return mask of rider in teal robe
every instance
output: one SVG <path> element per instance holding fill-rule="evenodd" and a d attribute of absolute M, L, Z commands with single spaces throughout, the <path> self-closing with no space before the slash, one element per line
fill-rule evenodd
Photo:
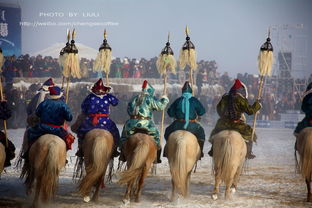
<path fill-rule="evenodd" d="M 296 130 L 295 128 L 294 134 L 297 138 L 298 136 L 298 135 L 304 128 L 308 127 L 312 127 L 312 81 L 307 87 L 303 97 L 301 109 L 305 114 L 305 116 L 302 121 L 300 121 L 297 125 Z"/>
<path fill-rule="evenodd" d="M 133 97 L 128 104 L 127 112 L 130 117 L 126 122 L 123 128 L 122 134 L 120 139 L 119 146 L 121 150 L 125 141 L 139 129 L 147 131 L 149 135 L 153 137 L 158 147 L 157 158 L 157 162 L 159 163 L 161 162 L 160 157 L 161 151 L 159 130 L 157 129 L 153 120 L 153 116 L 152 111 L 163 111 L 169 102 L 168 97 L 164 95 L 158 100 L 154 95 L 155 89 L 145 80 L 142 86 L 142 91 L 140 94 Z M 125 160 L 122 153 L 120 160 Z"/>
<path fill-rule="evenodd" d="M 197 138 L 201 151 L 201 157 L 203 157 L 203 152 L 202 152 L 205 140 L 205 133 L 203 127 L 195 120 L 206 113 L 206 110 L 198 99 L 192 96 L 192 89 L 189 84 L 190 83 L 186 81 L 182 89 L 182 96 L 177 99 L 172 103 L 167 112 L 169 116 L 175 119 L 175 120 L 171 125 L 166 128 L 164 137 L 166 141 L 167 141 L 171 133 L 177 130 L 185 130 L 190 132 L 194 134 Z M 164 156 L 166 157 L 166 148 L 165 146 Z"/>

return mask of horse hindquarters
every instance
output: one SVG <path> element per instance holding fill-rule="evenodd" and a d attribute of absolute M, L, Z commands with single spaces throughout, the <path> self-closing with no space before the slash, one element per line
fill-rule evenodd
<path fill-rule="evenodd" d="M 188 189 L 191 172 L 197 160 L 199 152 L 199 146 L 196 137 L 192 134 L 188 132 L 184 131 L 177 131 L 172 133 L 169 137 L 168 142 L 168 158 L 170 167 L 170 171 L 172 176 L 172 195 L 171 200 L 175 200 L 177 189 L 181 193 L 183 197 L 187 197 L 188 193 Z"/>
<path fill-rule="evenodd" d="M 4 165 L 6 157 L 5 148 L 3 144 L 1 142 L 0 145 L 0 176 L 4 168 Z"/>
<path fill-rule="evenodd" d="M 303 176 L 305 178 L 308 191 L 307 196 L 307 201 L 311 202 L 312 200 L 311 185 L 312 165 L 312 128 L 305 128 L 301 134 L 300 132 L 300 139 L 304 140 L 303 141 L 302 145 L 304 146 L 301 148 L 302 152 L 300 152 L 300 167 L 301 173 Z"/>
<path fill-rule="evenodd" d="M 97 195 L 98 187 L 101 183 L 101 179 L 105 174 L 111 155 L 112 151 L 112 142 L 113 144 L 112 137 L 110 143 L 107 138 L 101 136 L 93 138 L 85 138 L 86 140 L 83 147 L 86 147 L 85 156 L 86 176 L 82 180 L 79 185 L 79 193 L 83 196 L 88 196 L 91 191 L 91 188 L 95 185 L 97 185 L 97 190 L 94 195 L 94 199 L 97 200 Z"/>
<path fill-rule="evenodd" d="M 133 193 L 136 195 L 136 202 L 138 202 L 141 193 L 141 189 L 145 178 L 152 164 L 156 157 L 156 150 L 157 148 L 155 143 L 151 137 L 145 134 L 140 133 L 136 133 L 127 140 L 125 144 L 125 153 L 127 160 L 127 165 L 128 169 L 120 174 L 122 176 L 118 182 L 120 184 L 127 184 L 127 189 L 124 198 L 125 202 L 130 201 L 130 194 Z"/>
<path fill-rule="evenodd" d="M 226 190 L 225 195 L 226 199 L 231 197 L 230 193 L 230 189 L 233 184 L 236 186 L 238 181 L 245 158 L 247 150 L 246 149 L 246 145 L 243 139 L 239 133 L 232 131 L 223 131 L 214 136 L 214 142 L 213 146 L 215 151 L 213 156 L 215 173 L 215 182 L 216 180 L 215 188 L 215 192 L 213 197 L 216 197 L 216 195 L 219 191 L 219 186 L 222 180 L 226 185 Z"/>
<path fill-rule="evenodd" d="M 36 187 L 35 202 L 36 204 L 40 196 L 41 202 L 48 202 L 54 195 L 58 184 L 58 180 L 60 169 L 65 166 L 66 153 L 65 144 L 62 140 L 57 142 L 55 139 L 46 143 L 46 149 L 44 146 L 40 146 L 41 143 L 35 144 L 31 147 L 30 154 L 30 161 L 33 161 L 34 172 L 36 180 Z M 43 156 L 41 162 L 42 163 L 35 163 L 36 156 Z M 41 136 L 37 142 L 41 142 L 40 139 L 45 140 Z M 59 142 L 63 143 L 63 147 L 60 147 Z M 36 155 L 38 150 L 40 154 Z M 54 137 L 58 140 L 61 138 Z M 48 152 L 43 152 L 46 150 Z M 52 135 L 47 135 L 50 136 Z"/>

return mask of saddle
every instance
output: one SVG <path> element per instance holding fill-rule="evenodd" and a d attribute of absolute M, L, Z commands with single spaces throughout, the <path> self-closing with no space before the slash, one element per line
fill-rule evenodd
<path fill-rule="evenodd" d="M 149 131 L 147 129 L 143 128 L 136 127 L 133 129 L 134 133 L 132 134 L 140 133 L 149 135 Z"/>

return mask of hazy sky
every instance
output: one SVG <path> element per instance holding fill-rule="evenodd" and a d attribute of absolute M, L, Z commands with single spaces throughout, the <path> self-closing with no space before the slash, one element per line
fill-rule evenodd
<path fill-rule="evenodd" d="M 108 29 L 108 40 L 113 50 L 113 55 L 117 57 L 127 56 L 137 58 L 143 57 L 148 58 L 157 56 L 165 44 L 168 31 L 171 35 L 171 44 L 177 58 L 180 49 L 185 40 L 184 30 L 185 24 L 189 26 L 191 40 L 195 44 L 198 55 L 198 60 L 216 60 L 221 72 L 227 71 L 233 75 L 239 72 L 257 73 L 257 66 L 256 62 L 259 48 L 266 38 L 269 25 L 293 24 L 302 23 L 305 28 L 299 32 L 305 37 L 307 50 L 305 54 L 307 56 L 305 70 L 312 69 L 312 18 L 312 1 L 308 0 L 185 0 L 81 0 L 7 0 L 3 2 L 18 3 L 22 9 L 22 21 L 55 22 L 98 22 L 103 23 L 108 22 L 119 23 L 114 26 L 75 26 L 77 33 L 76 41 L 97 49 L 102 42 L 104 28 Z M 32 53 L 48 47 L 57 42 L 65 42 L 67 26 L 22 26 L 22 53 Z M 78 17 L 69 17 L 69 13 L 77 13 Z M 273 35 L 272 44 L 276 46 Z M 86 17 L 89 13 L 92 17 Z"/>

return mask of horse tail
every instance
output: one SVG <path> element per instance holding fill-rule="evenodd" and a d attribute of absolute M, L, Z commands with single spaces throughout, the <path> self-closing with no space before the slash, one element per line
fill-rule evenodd
<path fill-rule="evenodd" d="M 187 195 L 187 185 L 186 187 L 187 181 L 187 177 L 188 173 L 187 166 L 187 157 L 186 159 L 187 153 L 187 143 L 186 138 L 183 138 L 183 135 L 179 135 L 176 139 L 176 147 L 175 156 L 171 163 L 170 164 L 170 168 L 172 176 L 172 179 L 175 185 L 177 186 L 181 193 L 184 197 Z"/>
<path fill-rule="evenodd" d="M 219 151 L 214 151 L 214 155 L 213 157 L 215 162 L 214 166 L 216 166 L 219 171 L 219 173 L 221 180 L 228 184 L 232 177 L 233 179 L 233 174 L 235 173 L 238 166 L 239 166 L 239 162 L 235 163 L 234 158 L 235 154 L 235 150 L 234 146 L 231 141 L 233 140 L 235 136 L 232 132 L 226 131 L 227 132 L 222 132 L 219 139 L 222 139 L 221 144 L 218 150 Z"/>
<path fill-rule="evenodd" d="M 139 140 L 139 141 L 136 147 L 133 152 L 134 155 L 133 156 L 131 166 L 125 171 L 120 174 L 121 176 L 120 180 L 117 182 L 120 184 L 125 184 L 139 177 L 142 173 L 146 167 L 145 166 L 146 161 L 149 153 L 149 145 L 148 141 L 144 140 Z"/>
<path fill-rule="evenodd" d="M 58 183 L 58 178 L 60 170 L 59 169 L 59 152 L 60 152 L 58 144 L 56 141 L 52 141 L 48 144 L 47 148 L 47 152 L 46 156 L 44 160 L 41 164 L 40 169 L 36 171 L 38 171 L 37 183 L 36 185 L 38 189 L 40 186 L 41 198 L 42 202 L 46 202 L 54 196 Z"/>
<path fill-rule="evenodd" d="M 108 148 L 107 140 L 101 136 L 99 136 L 94 138 L 92 147 L 91 151 L 86 154 L 89 154 L 89 159 L 88 163 L 86 167 L 86 175 L 81 181 L 79 185 L 79 193 L 83 196 L 88 195 L 91 190 L 92 186 L 96 183 L 99 182 L 104 175 L 111 156 L 111 152 Z"/>
<path fill-rule="evenodd" d="M 306 132 L 304 136 L 305 136 L 304 145 L 303 143 L 304 147 L 303 154 L 301 155 L 300 166 L 301 172 L 304 178 L 310 178 L 312 174 L 312 133 L 308 132 Z"/>

